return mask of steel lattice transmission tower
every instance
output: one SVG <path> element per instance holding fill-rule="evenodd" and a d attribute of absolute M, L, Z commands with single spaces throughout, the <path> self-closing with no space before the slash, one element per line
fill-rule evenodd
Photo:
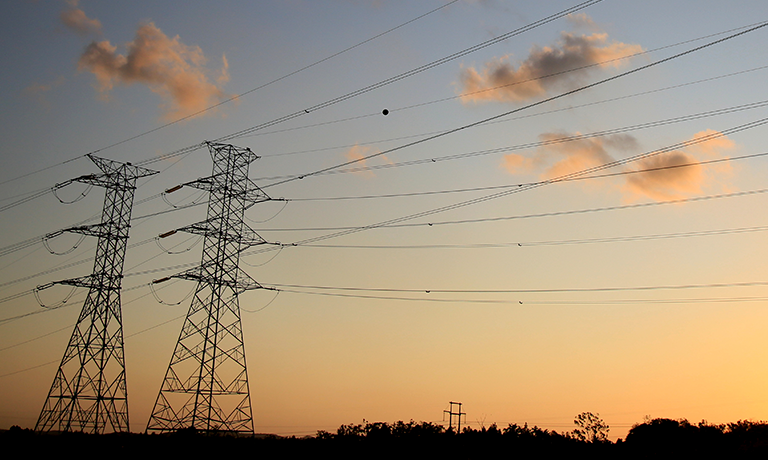
<path fill-rule="evenodd" d="M 249 164 L 259 157 L 249 150 L 226 144 L 208 143 L 214 165 L 212 175 L 184 185 L 208 191 L 210 195 L 206 220 L 177 230 L 204 236 L 202 259 L 200 266 L 172 277 L 197 281 L 197 286 L 189 309 L 147 427 L 147 431 L 166 432 L 190 427 L 202 431 L 223 431 L 253 433 L 253 423 L 238 296 L 242 291 L 263 287 L 238 268 L 241 251 L 265 241 L 242 221 L 247 207 L 271 199 L 248 178 Z"/>
<path fill-rule="evenodd" d="M 129 431 L 120 290 L 132 208 L 137 179 L 157 172 L 88 155 L 91 160 L 101 169 L 102 173 L 82 176 L 71 181 L 104 187 L 106 191 L 101 222 L 93 225 L 74 227 L 62 231 L 98 237 L 94 266 L 90 276 L 60 281 L 53 283 L 89 288 L 88 294 L 37 422 L 35 430 L 80 431 L 92 433 Z"/>

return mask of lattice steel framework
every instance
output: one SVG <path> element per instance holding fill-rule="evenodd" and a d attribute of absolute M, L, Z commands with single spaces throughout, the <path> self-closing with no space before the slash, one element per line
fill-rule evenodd
<path fill-rule="evenodd" d="M 81 431 L 90 433 L 121 432 L 129 430 L 120 290 L 134 194 L 137 179 L 157 172 L 88 155 L 103 173 L 82 176 L 72 181 L 104 187 L 106 190 L 101 223 L 70 228 L 63 231 L 98 237 L 94 268 L 90 276 L 60 281 L 55 283 L 89 288 L 88 294 L 37 422 L 35 429 L 41 431 Z"/>
<path fill-rule="evenodd" d="M 262 288 L 259 284 L 238 268 L 240 253 L 249 247 L 266 242 L 243 222 L 244 211 L 250 206 L 271 199 L 248 178 L 249 164 L 258 158 L 251 150 L 224 144 L 208 144 L 214 165 L 212 175 L 184 185 L 208 191 L 210 195 L 206 220 L 177 230 L 204 236 L 201 266 L 173 277 L 197 281 L 198 284 L 147 427 L 147 431 L 166 432 L 191 427 L 204 432 L 221 431 L 253 433 L 253 424 L 238 295 L 247 289 Z"/>

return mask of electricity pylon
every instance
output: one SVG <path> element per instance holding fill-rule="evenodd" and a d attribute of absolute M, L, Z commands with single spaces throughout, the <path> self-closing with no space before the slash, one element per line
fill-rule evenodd
<path fill-rule="evenodd" d="M 129 430 L 120 290 L 132 208 L 137 179 L 157 172 L 88 155 L 103 173 L 81 176 L 71 181 L 104 187 L 106 191 L 101 222 L 93 225 L 74 227 L 62 231 L 99 237 L 92 275 L 53 283 L 88 288 L 89 292 L 52 384 L 35 428 L 40 431 L 81 431 L 90 433 L 121 432 Z"/>
<path fill-rule="evenodd" d="M 457 418 L 457 433 L 461 433 L 461 416 L 467 414 L 461 411 L 462 404 L 461 402 L 457 402 L 449 401 L 450 409 L 443 411 L 444 415 L 449 413 L 449 430 L 452 430 L 453 424 L 453 417 L 456 416 Z M 458 412 L 454 412 L 454 405 L 458 405 Z"/>
<path fill-rule="evenodd" d="M 271 199 L 248 178 L 249 164 L 259 157 L 249 150 L 226 144 L 207 143 L 214 163 L 212 176 L 185 184 L 209 192 L 210 196 L 206 220 L 177 230 L 204 236 L 202 259 L 200 266 L 172 277 L 197 281 L 196 289 L 147 427 L 148 432 L 165 432 L 188 428 L 206 432 L 220 431 L 253 433 L 253 423 L 238 296 L 242 291 L 263 287 L 238 268 L 241 251 L 252 246 L 266 242 L 243 222 L 244 211 L 254 204 Z"/>

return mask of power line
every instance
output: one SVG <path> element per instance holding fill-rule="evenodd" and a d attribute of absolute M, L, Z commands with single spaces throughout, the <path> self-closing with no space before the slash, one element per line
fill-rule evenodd
<path fill-rule="evenodd" d="M 333 54 L 266 83 L 191 114 L 172 121 L 93 151 L 89 154 L 95 154 L 142 137 L 194 117 L 266 87 L 327 61 L 349 51 L 390 33 L 458 2 L 460 0 L 452 0 L 447 3 L 431 10 L 401 24 Z M 68 163 L 88 156 L 88 154 L 84 154 L 65 161 L 33 171 L 29 173 L 0 182 L 0 186 Z M 191 152 L 202 146 L 196 145 L 178 150 L 171 154 L 161 155 L 162 159 Z M 149 163 L 160 160 L 155 160 L 143 163 Z"/>
<path fill-rule="evenodd" d="M 32 193 L 27 196 L 23 198 L 3 206 L 0 206 L 0 213 L 25 203 L 29 202 L 53 192 L 53 188 L 49 188 L 47 189 Z"/>
<path fill-rule="evenodd" d="M 633 125 L 589 133 L 567 136 L 539 141 L 476 151 L 439 156 L 399 162 L 394 162 L 377 165 L 355 167 L 343 169 L 331 169 L 316 175 L 355 173 L 366 171 L 396 168 L 434 163 L 509 152 L 529 149 L 624 133 L 644 129 L 654 128 L 679 123 L 766 107 L 768 104 L 768 100 L 767 100 L 697 113 Z M 305 177 L 299 173 L 290 175 L 266 177 L 254 179 L 261 180 L 291 179 Z M 313 198 L 311 199 L 295 199 L 294 201 L 328 200 L 324 198 Z"/>
<path fill-rule="evenodd" d="M 603 0 L 588 0 L 522 27 L 450 55 L 408 71 L 338 97 L 262 124 L 251 127 L 217 139 L 216 142 L 224 142 L 295 118 L 336 104 L 380 88 L 467 55 L 476 51 L 483 49 L 564 17 L 570 14 L 601 2 Z"/>
<path fill-rule="evenodd" d="M 493 121 L 521 111 L 525 110 L 607 83 L 690 54 L 759 29 L 768 25 L 768 22 L 763 22 L 757 26 L 708 43 L 685 51 L 618 74 L 545 99 L 474 122 L 467 124 L 421 139 L 379 152 L 332 166 L 306 173 L 299 176 L 285 179 L 266 185 L 262 189 L 321 174 L 353 164 L 361 162 L 430 141 Z"/>
<path fill-rule="evenodd" d="M 331 197 L 301 198 L 285 199 L 289 202 L 293 201 L 297 202 L 308 201 L 327 201 L 350 200 L 407 197 L 444 194 L 504 189 L 508 189 L 517 187 L 534 185 L 546 181 L 541 181 L 533 183 L 523 183 L 470 188 L 435 191 L 415 192 L 393 194 Z M 734 157 L 727 157 L 709 160 L 692 162 L 645 169 L 624 171 L 619 172 L 579 177 L 572 178 L 561 181 L 564 182 L 586 180 L 629 175 L 641 174 L 651 172 L 683 168 L 750 159 L 760 158 L 768 155 L 768 151 L 762 153 L 752 154 Z"/>
<path fill-rule="evenodd" d="M 228 98 L 218 103 L 193 113 L 164 124 L 160 126 L 141 133 L 92 152 L 96 153 L 122 144 L 144 136 L 167 127 L 192 118 L 233 101 L 297 74 L 336 57 L 358 47 L 392 32 L 440 10 L 460 1 L 458 0 L 453 0 L 408 21 L 365 40 L 306 66 L 239 94 Z M 142 164 L 147 164 L 154 161 L 146 161 Z"/>
<path fill-rule="evenodd" d="M 0 348 L 0 352 L 22 345 L 44 338 L 54 334 L 60 332 L 71 329 L 75 324 L 73 323 L 64 327 L 33 338 L 2 348 Z"/>
<path fill-rule="evenodd" d="M 531 301 L 495 299 L 462 299 L 425 297 L 421 298 L 379 295 L 348 294 L 324 292 L 315 292 L 290 289 L 281 289 L 280 292 L 309 295 L 333 297 L 375 300 L 403 301 L 441 303 L 486 304 L 542 305 L 585 305 L 589 306 L 598 305 L 639 304 L 676 304 L 699 303 L 712 303 L 763 302 L 768 300 L 766 296 L 716 298 L 691 298 L 669 299 L 626 299 L 573 301 L 555 300 L 539 300 Z"/>
<path fill-rule="evenodd" d="M 79 156 L 60 162 L 56 164 L 41 168 L 25 174 L 0 182 L 0 186 L 1 185 L 25 178 L 38 173 L 69 163 L 82 158 L 87 157 L 87 153 Z"/>
<path fill-rule="evenodd" d="M 587 175 L 596 172 L 659 155 L 663 153 L 686 147 L 760 126 L 768 123 L 768 118 L 764 118 L 727 129 L 722 132 L 717 132 L 699 137 L 692 140 L 676 143 L 660 149 L 607 163 L 560 176 L 540 183 L 532 184 L 528 186 L 509 190 L 505 190 L 488 195 L 416 213 L 361 227 L 336 232 L 306 239 L 291 244 L 296 246 L 338 237 L 395 224 L 452 210 L 492 200 L 513 194 L 532 190 L 544 186 Z"/>
<path fill-rule="evenodd" d="M 4 288 L 11 285 L 53 273 L 90 262 L 94 260 L 93 256 L 84 258 L 77 261 L 57 266 L 53 268 L 12 280 L 0 283 L 0 289 Z M 127 249 L 132 249 L 146 244 L 155 241 L 157 237 L 153 237 L 127 246 Z"/>
<path fill-rule="evenodd" d="M 71 297 L 75 301 L 69 303 L 65 302 L 54 308 L 47 308 L 11 317 L 0 318 L 0 326 L 26 317 L 57 310 L 72 305 L 81 300 L 83 295 Z M 154 273 L 161 271 L 176 270 L 182 268 L 187 268 L 197 264 L 184 264 L 155 270 L 150 270 L 143 272 L 138 272 L 125 274 L 124 276 L 134 276 L 143 274 Z M 31 289 L 4 298 L 0 298 L 0 303 L 11 301 L 34 293 L 35 289 Z M 164 253 L 160 253 L 141 262 L 129 268 L 134 269 L 162 255 Z M 129 292 L 134 290 L 141 289 L 147 285 L 144 284 L 121 289 L 121 293 Z M 124 302 L 123 305 L 128 305 L 152 293 L 147 293 L 137 298 Z M 189 241 L 191 237 L 171 247 L 173 249 Z M 165 286 L 158 288 L 161 289 L 165 288 Z M 144 241 L 153 241 L 154 239 Z"/>
<path fill-rule="evenodd" d="M 607 99 L 550 110 L 499 120 L 487 123 L 487 125 L 502 123 L 541 116 L 575 109 L 593 106 L 610 102 L 613 102 L 683 87 L 728 77 L 759 70 L 768 69 L 768 65 L 737 72 L 660 88 Z M 357 145 L 369 145 L 408 139 L 440 133 L 444 131 L 434 131 L 429 132 L 372 141 L 367 141 L 344 145 L 328 147 L 315 148 L 306 150 L 285 152 L 273 154 L 266 154 L 262 156 L 266 158 L 272 157 L 292 155 L 350 148 Z M 275 133 L 279 131 L 273 131 L 269 133 Z"/>
<path fill-rule="evenodd" d="M 502 243 L 447 244 L 399 245 L 339 245 L 307 244 L 300 247 L 344 249 L 479 249 L 548 246 L 571 245 L 609 243 L 653 240 L 725 235 L 749 233 L 768 231 L 768 226 L 755 226 L 751 227 L 744 227 L 670 233 L 593 238 L 537 241 L 525 241 Z"/>
<path fill-rule="evenodd" d="M 414 192 L 394 194 L 351 196 L 304 198 L 280 198 L 286 202 L 294 201 L 298 202 L 305 201 L 331 201 L 385 198 L 408 197 L 470 192 L 505 189 L 510 189 L 541 184 L 547 181 L 521 183 L 492 186 L 444 190 L 436 191 Z M 564 179 L 560 182 L 578 181 L 637 174 L 696 166 L 758 158 L 768 155 L 768 152 L 693 162 L 639 170 L 621 171 L 621 172 Z M 166 214 L 200 205 L 206 203 L 198 202 L 137 217 L 132 220 L 139 220 Z M 582 136 L 559 139 L 564 141 L 581 139 Z M 328 227 L 324 229 L 349 229 L 354 227 Z M 291 229 L 267 229 L 273 231 L 288 231 Z M 560 140 L 549 141 L 555 143 Z"/>
<path fill-rule="evenodd" d="M 768 193 L 768 189 L 757 189 L 746 191 L 693 197 L 671 200 L 625 205 L 548 212 L 542 213 L 484 218 L 427 222 L 421 223 L 401 223 L 375 226 L 375 228 L 401 228 L 423 226 L 433 226 L 463 224 L 499 221 L 549 217 L 621 210 L 650 207 L 674 204 L 678 204 L 755 195 Z M 293 228 L 275 228 L 261 229 L 265 232 L 320 231 L 334 231 L 360 229 L 365 229 L 365 226 L 340 226 L 338 227 L 315 227 Z"/>
<path fill-rule="evenodd" d="M 274 244 L 266 248 L 261 248 L 255 251 L 244 251 L 241 255 L 246 256 L 278 250 L 288 247 L 298 247 L 340 249 L 471 249 L 517 247 L 551 246 L 562 245 L 591 244 L 683 238 L 752 233 L 768 231 L 768 226 L 752 226 L 670 233 L 577 239 L 530 241 L 519 241 L 503 243 L 445 244 L 401 245 L 328 245 L 308 243 L 304 244 Z M 675 204 L 689 200 L 674 200 L 669 202 L 628 205 L 619 207 L 596 208 L 581 210 L 521 216 L 511 216 L 502 219 L 542 217 L 557 215 L 593 212 L 640 207 L 658 204 Z M 124 274 L 124 278 L 173 271 L 193 267 L 196 263 L 185 263 L 176 265 L 151 269 L 138 272 L 131 272 Z M 728 196 L 744 196 L 755 192 L 739 192 Z M 705 198 L 723 198 L 727 195 L 713 195 Z M 443 222 L 430 225 L 437 225 L 456 222 Z M 767 193 L 768 189 L 763 189 L 760 193 Z M 355 229 L 360 227 L 337 227 Z M 462 223 L 475 222 L 471 221 L 459 221 Z M 317 230 L 329 230 L 329 228 L 321 228 Z M 490 219 L 477 219 L 484 222 Z M 296 229 L 277 229 L 294 231 Z M 489 218 L 495 220 L 501 218 Z"/>
<path fill-rule="evenodd" d="M 744 26 L 739 28 L 684 41 L 650 50 L 631 54 L 589 65 L 578 67 L 555 73 L 532 78 L 490 88 L 401 107 L 389 108 L 390 113 L 398 111 L 408 110 L 438 103 L 445 102 L 476 94 L 498 90 L 506 87 L 544 79 L 563 74 L 606 64 L 612 62 L 642 55 L 722 34 L 746 28 L 751 26 Z M 513 120 L 537 116 L 543 113 L 552 113 L 590 105 L 644 95 L 716 80 L 768 68 L 768 66 L 760 66 L 754 68 L 667 87 L 638 93 L 632 95 L 608 99 L 604 101 L 596 102 L 524 116 L 514 118 Z M 371 113 L 306 125 L 252 134 L 248 136 L 263 136 L 336 124 L 371 117 L 380 116 L 380 112 Z M 342 146 L 307 150 L 296 152 L 290 152 L 264 155 L 264 157 L 271 157 L 348 147 L 351 146 Z M 405 138 L 437 133 L 433 132 L 379 141 L 357 143 L 361 146 L 391 140 L 400 140 Z M 511 120 L 501 120 L 493 123 L 507 122 Z"/>
<path fill-rule="evenodd" d="M 181 315 L 155 325 L 125 336 L 126 339 L 136 336 L 183 318 L 186 315 Z M 25 372 L 59 362 L 59 359 L 41 364 L 4 374 L 0 375 L 1 378 Z M 0 350 L 1 351 L 48 336 L 66 329 L 71 328 L 74 324 L 47 334 L 1 349 Z"/>
<path fill-rule="evenodd" d="M 307 243 L 300 246 L 321 248 L 378 249 L 418 249 L 441 248 L 485 248 L 515 246 L 533 246 L 579 244 L 602 243 L 679 238 L 759 232 L 768 230 L 768 226 L 754 226 L 733 228 L 647 235 L 637 235 L 583 239 L 518 242 L 491 244 L 445 245 L 395 245 L 387 246 L 365 245 L 324 245 Z M 768 193 L 768 189 L 754 190 L 687 198 L 674 200 L 595 208 L 591 208 L 522 215 L 474 219 L 391 225 L 383 228 L 396 228 L 422 226 L 434 226 L 549 217 L 642 208 L 665 205 L 749 196 Z M 123 277 L 130 277 L 171 271 L 193 267 L 197 263 L 185 263 L 171 266 L 150 269 L 138 272 L 126 272 Z M 326 231 L 360 229 L 366 227 L 317 227 L 315 228 L 281 228 L 265 229 L 262 231 Z M 276 250 L 284 247 L 299 246 L 291 244 L 275 245 L 253 251 L 243 252 L 244 256 Z M 0 304 L 32 293 L 31 290 L 0 299 Z M 163 252 L 132 267 L 135 268 L 163 254 Z M 170 247 L 174 249 L 190 240 L 188 239 Z M 135 246 L 155 240 L 152 238 L 135 244 Z M 33 276 L 47 274 L 54 269 Z M 24 277 L 23 281 L 32 277 Z M 83 263 L 79 261 L 74 264 Z M 5 284 L 17 282 L 13 281 Z"/>
<path fill-rule="evenodd" d="M 285 292 L 289 289 L 298 289 L 328 291 L 369 292 L 435 294 L 520 294 L 567 293 L 600 292 L 652 291 L 667 290 L 711 289 L 768 286 L 768 281 L 752 281 L 748 282 L 720 283 L 685 284 L 669 285 L 624 286 L 604 287 L 569 288 L 515 289 L 411 289 L 385 288 L 371 288 L 361 287 L 306 285 L 271 283 L 263 283 L 277 288 Z"/>
<path fill-rule="evenodd" d="M 602 1 L 603 0 L 588 0 L 537 21 L 471 47 L 389 78 L 349 93 L 334 98 L 321 103 L 234 133 L 217 138 L 211 141 L 217 143 L 226 143 L 233 139 L 247 135 L 259 130 L 285 122 L 325 108 L 380 88 L 459 58 L 471 53 L 495 44 L 566 16 L 572 13 L 586 8 Z M 144 165 L 182 154 L 189 148 L 199 148 L 199 146 L 182 148 L 175 152 L 158 156 L 136 163 L 138 165 Z"/>

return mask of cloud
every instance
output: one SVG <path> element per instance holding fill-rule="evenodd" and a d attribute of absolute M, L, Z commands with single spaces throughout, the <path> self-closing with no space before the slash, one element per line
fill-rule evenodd
<path fill-rule="evenodd" d="M 33 82 L 23 89 L 23 95 L 36 99 L 43 107 L 50 109 L 51 107 L 45 96 L 45 94 L 54 88 L 64 83 L 65 79 L 64 77 L 60 77 L 51 83 L 45 83 Z"/>
<path fill-rule="evenodd" d="M 226 55 L 222 55 L 222 68 L 218 77 L 217 78 L 217 82 L 219 85 L 223 85 L 229 82 L 230 78 L 228 61 Z"/>
<path fill-rule="evenodd" d="M 705 138 L 710 139 L 686 148 L 687 152 L 677 151 L 668 152 L 641 160 L 637 164 L 636 171 L 651 170 L 647 172 L 628 176 L 626 181 L 625 192 L 632 198 L 644 196 L 657 200 L 664 200 L 681 198 L 691 194 L 701 192 L 703 188 L 719 184 L 727 189 L 724 179 L 732 175 L 732 167 L 729 162 L 719 163 L 705 168 L 699 164 L 701 160 L 696 156 L 702 156 L 706 159 L 727 157 L 725 152 L 736 147 L 736 143 L 719 132 L 708 129 L 695 134 L 691 140 L 696 141 Z M 694 163 L 692 166 L 658 170 L 655 169 Z"/>
<path fill-rule="evenodd" d="M 204 52 L 197 46 L 188 46 L 182 43 L 179 37 L 169 38 L 153 23 L 149 22 L 139 27 L 133 41 L 127 44 L 127 54 L 119 54 L 116 47 L 108 41 L 92 42 L 85 50 L 79 59 L 78 68 L 90 72 L 95 75 L 99 84 L 99 89 L 104 97 L 117 85 L 145 84 L 154 92 L 160 95 L 163 100 L 162 108 L 167 119 L 172 120 L 191 115 L 209 107 L 227 96 L 217 85 L 209 81 Z M 223 56 L 223 66 L 218 80 L 219 86 L 229 79 L 227 59 Z"/>
<path fill-rule="evenodd" d="M 583 27 L 592 30 L 598 30 L 598 25 L 585 13 L 582 12 L 578 13 L 571 13 L 566 16 L 566 20 L 578 27 Z"/>
<path fill-rule="evenodd" d="M 639 147 L 635 138 L 626 134 L 620 134 L 602 137 L 577 139 L 581 133 L 551 132 L 540 134 L 539 139 L 545 145 L 536 150 L 531 158 L 516 154 L 509 154 L 504 157 L 504 167 L 511 173 L 516 174 L 540 171 L 542 179 L 551 179 L 614 161 L 613 157 L 608 153 L 607 149 L 627 151 L 634 151 Z M 576 137 L 576 139 L 565 142 L 562 140 Z"/>
<path fill-rule="evenodd" d="M 547 179 L 555 178 L 614 161 L 607 151 L 605 146 L 626 146 L 635 145 L 636 141 L 630 135 L 616 135 L 599 138 L 581 139 L 563 143 L 556 143 L 539 150 L 539 162 L 543 163 L 554 158 L 555 162 L 545 171 L 543 177 Z M 549 142 L 573 136 L 567 133 L 562 132 L 558 133 L 545 133 L 540 136 L 540 141 Z M 575 133 L 576 137 L 581 133 Z"/>
<path fill-rule="evenodd" d="M 643 173 L 630 175 L 626 177 L 625 191 L 634 195 L 646 196 L 658 201 L 681 198 L 687 195 L 700 192 L 704 183 L 703 167 L 699 164 L 697 159 L 693 155 L 679 151 L 671 151 L 641 160 L 637 164 L 636 170 L 651 170 Z M 657 169 L 678 166 L 686 164 L 695 164 L 691 166 L 670 169 Z"/>
<path fill-rule="evenodd" d="M 723 150 L 729 150 L 735 148 L 735 142 L 715 130 L 708 129 L 698 133 L 693 136 L 693 140 L 699 140 L 707 138 L 710 138 L 691 147 L 691 148 L 707 156 L 721 156 Z"/>
<path fill-rule="evenodd" d="M 508 170 L 512 174 L 524 174 L 533 172 L 536 167 L 536 160 L 517 154 L 506 154 L 503 160 L 503 167 Z"/>
<path fill-rule="evenodd" d="M 623 167 L 620 171 L 631 173 L 616 179 L 623 181 L 618 189 L 623 193 L 623 198 L 630 201 L 645 197 L 658 201 L 680 198 L 701 192 L 705 188 L 724 184 L 724 180 L 731 172 L 731 165 L 726 162 L 705 169 L 700 163 L 702 159 L 726 157 L 726 151 L 735 148 L 735 143 L 717 131 L 706 130 L 693 135 L 693 141 L 707 137 L 711 139 L 682 150 L 666 152 L 648 157 Z M 616 159 L 610 152 L 618 152 L 622 158 L 637 151 L 639 146 L 635 137 L 625 134 L 563 142 L 558 141 L 570 137 L 576 137 L 580 134 L 559 132 L 540 134 L 540 141 L 550 144 L 538 148 L 530 158 L 517 154 L 509 154 L 504 157 L 503 167 L 512 174 L 538 173 L 542 180 L 557 178 L 582 170 L 612 162 Z M 616 182 L 601 182 L 613 186 Z"/>
<path fill-rule="evenodd" d="M 623 64 L 618 58 L 644 51 L 640 45 L 627 44 L 619 42 L 610 42 L 606 33 L 594 33 L 590 35 L 579 35 L 563 32 L 559 41 L 552 46 L 534 46 L 525 60 L 516 69 L 507 56 L 487 62 L 480 71 L 472 67 L 463 69 L 458 80 L 463 103 L 487 101 L 515 102 L 529 100 L 555 90 L 566 90 L 573 89 L 582 84 L 587 74 L 598 68 L 619 67 Z M 572 20 L 585 24 L 590 18 L 576 15 Z"/>
<path fill-rule="evenodd" d="M 345 158 L 349 161 L 355 161 L 357 162 L 349 166 L 354 169 L 360 168 L 360 170 L 355 172 L 368 177 L 374 177 L 375 174 L 370 170 L 365 168 L 369 168 L 368 160 L 362 159 L 379 152 L 379 150 L 374 148 L 357 145 L 355 145 L 348 150 L 345 154 Z M 383 160 L 384 163 L 392 164 L 392 161 L 384 155 L 383 155 L 376 158 Z"/>
<path fill-rule="evenodd" d="M 43 84 L 35 82 L 27 86 L 24 90 L 24 94 L 34 95 L 38 95 L 51 90 L 53 85 L 49 84 Z"/>
<path fill-rule="evenodd" d="M 69 0 L 68 2 L 69 8 L 62 12 L 60 16 L 61 21 L 71 30 L 81 35 L 100 34 L 102 26 L 101 22 L 97 19 L 88 18 L 83 10 L 78 8 L 79 0 Z"/>

